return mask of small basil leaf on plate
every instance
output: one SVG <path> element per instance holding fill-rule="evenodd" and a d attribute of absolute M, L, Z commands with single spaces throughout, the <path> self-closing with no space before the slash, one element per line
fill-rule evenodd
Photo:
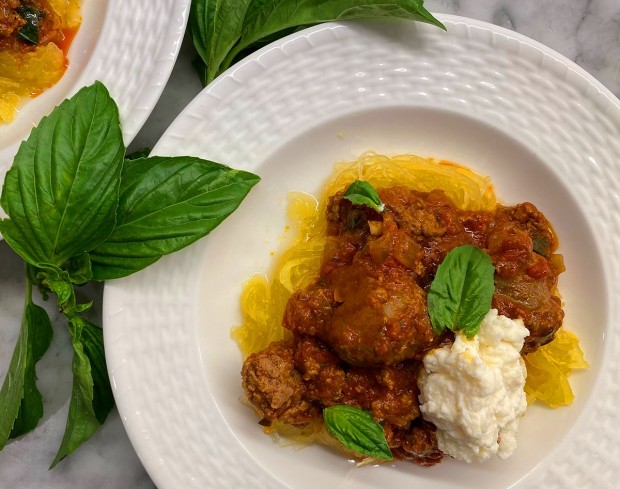
<path fill-rule="evenodd" d="M 102 83 L 96 82 L 91 86 L 83 88 L 71 98 L 63 102 L 33 130 L 27 140 L 21 144 L 4 182 L 0 204 L 10 218 L 0 221 L 0 231 L 9 245 L 29 263 L 36 266 L 44 263 L 60 266 L 67 260 L 90 250 L 106 239 L 114 229 L 120 182 L 120 177 L 125 149 L 122 137 L 117 106 Z"/>
<path fill-rule="evenodd" d="M 77 315 L 69 319 L 69 327 L 72 337 L 72 344 L 74 352 L 72 364 L 73 382 L 71 397 L 65 432 L 59 449 L 50 469 L 56 466 L 63 458 L 71 453 L 80 445 L 91 437 L 103 423 L 114 404 L 106 368 L 103 347 L 102 331 Z"/>
<path fill-rule="evenodd" d="M 384 431 L 381 425 L 375 421 L 369 412 L 354 407 L 343 405 L 329 406 L 323 410 L 323 418 L 328 431 L 346 447 L 359 454 L 391 461 L 393 457 L 386 440 Z"/>
<path fill-rule="evenodd" d="M 478 332 L 481 321 L 490 309 L 494 288 L 494 269 L 489 256 L 482 250 L 472 245 L 464 245 L 455 248 L 448 253 L 438 269 L 427 296 L 428 310 L 432 325 L 436 334 L 440 334 L 447 328 L 455 331 L 459 330 L 464 332 L 468 337 L 472 337 Z"/>
<path fill-rule="evenodd" d="M 43 11 L 32 5 L 22 4 L 17 11 L 25 22 L 24 26 L 20 30 L 17 37 L 33 44 L 38 44 L 40 33 L 40 23 L 45 16 Z"/>
<path fill-rule="evenodd" d="M 49 318 L 45 310 L 32 302 L 31 296 L 32 286 L 28 283 L 27 297 L 20 331 L 7 374 L 0 390 L 0 450 L 3 448 L 8 438 L 22 435 L 34 429 L 43 414 L 43 406 L 42 397 L 36 386 L 36 364 L 42 357 L 49 347 L 53 333 Z"/>
<path fill-rule="evenodd" d="M 380 213 L 384 211 L 384 205 L 379 196 L 375 188 L 368 182 L 360 180 L 355 180 L 344 192 L 343 197 L 356 205 L 364 205 L 371 208 Z"/>
<path fill-rule="evenodd" d="M 117 226 L 109 238 L 90 253 L 94 280 L 104 280 L 123 277 L 142 269 L 154 262 L 162 256 L 179 250 L 209 233 L 236 209 L 254 185 L 261 179 L 254 174 L 232 169 L 224 165 L 193 157 L 156 157 L 128 161 L 123 171 Z"/>
<path fill-rule="evenodd" d="M 551 248 L 551 244 L 550 239 L 546 236 L 535 236 L 532 238 L 533 250 L 534 252 L 545 257 L 549 257 Z"/>

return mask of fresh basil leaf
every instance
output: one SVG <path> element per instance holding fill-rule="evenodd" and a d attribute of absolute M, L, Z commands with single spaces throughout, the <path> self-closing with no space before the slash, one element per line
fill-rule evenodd
<path fill-rule="evenodd" d="M 46 288 L 49 292 L 53 292 L 57 297 L 57 303 L 60 311 L 69 316 L 75 314 L 77 305 L 73 284 L 68 272 L 53 266 L 47 266 L 43 269 L 39 269 L 37 275 L 39 277 L 41 285 Z"/>
<path fill-rule="evenodd" d="M 137 150 L 125 156 L 125 160 L 133 160 L 148 157 L 151 151 L 151 148 L 145 147 Z"/>
<path fill-rule="evenodd" d="M 162 256 L 179 250 L 206 235 L 236 209 L 251 189 L 261 179 L 252 173 L 235 170 L 223 165 L 192 157 L 157 157 L 129 161 L 123 171 L 117 226 L 108 240 L 100 245 L 90 253 L 94 280 L 105 280 L 127 276 L 153 263 Z"/>
<path fill-rule="evenodd" d="M 11 432 L 11 438 L 30 432 L 36 427 L 43 414 L 43 402 L 41 394 L 37 388 L 36 383 L 37 379 L 35 366 L 47 351 L 52 341 L 53 331 L 49 317 L 46 310 L 28 300 L 24 316 L 30 330 L 28 335 L 31 346 L 30 358 L 27 362 L 24 381 L 24 391 L 18 416 Z"/>
<path fill-rule="evenodd" d="M 114 403 L 107 373 L 103 348 L 102 333 L 100 329 L 79 317 L 72 317 L 69 326 L 72 336 L 72 342 L 74 353 L 72 365 L 73 379 L 73 385 L 66 427 L 62 442 L 58 452 L 50 468 L 55 467 L 59 462 L 92 436 L 104 422 Z"/>
<path fill-rule="evenodd" d="M 358 0 L 290 0 L 286 1 L 276 0 L 256 0 L 251 2 L 246 14 L 241 37 L 233 49 L 229 52 L 221 66 L 222 72 L 229 67 L 238 52 L 246 49 L 263 38 L 294 27 L 305 26 L 339 20 L 348 20 L 386 17 L 406 19 L 430 23 L 445 29 L 446 28 L 425 9 L 423 0 L 362 1 Z"/>
<path fill-rule="evenodd" d="M 57 297 L 57 304 L 60 311 L 67 316 L 70 317 L 88 310 L 92 307 L 93 301 L 81 304 L 77 302 L 74 286 L 74 284 L 83 285 L 83 278 L 91 275 L 90 262 L 88 257 L 79 256 L 74 263 L 73 261 L 66 262 L 71 266 L 82 267 L 75 270 L 69 269 L 61 269 L 51 265 L 43 264 L 42 268 L 28 267 L 28 275 L 33 283 L 37 285 L 42 294 L 46 300 L 50 292 L 54 293 Z"/>
<path fill-rule="evenodd" d="M 359 454 L 386 460 L 392 460 L 393 458 L 385 437 L 384 431 L 381 425 L 375 421 L 370 413 L 354 407 L 343 405 L 329 406 L 323 410 L 323 418 L 328 431 L 346 447 Z"/>
<path fill-rule="evenodd" d="M 192 0 L 190 8 L 190 13 L 188 21 L 188 28 L 192 38 L 194 46 L 199 56 L 204 62 L 206 69 L 206 63 L 211 59 L 210 50 L 210 45 L 214 29 L 214 25 L 216 2 L 212 0 Z"/>
<path fill-rule="evenodd" d="M 350 201 L 356 205 L 364 205 L 371 208 L 380 213 L 383 213 L 385 207 L 376 190 L 371 184 L 365 181 L 356 180 L 349 185 L 349 187 L 344 191 L 343 198 Z"/>
<path fill-rule="evenodd" d="M 207 67 L 207 82 L 212 81 L 217 75 L 223 71 L 220 67 L 226 56 L 230 52 L 241 37 L 246 12 L 252 0 L 193 0 L 190 11 L 189 26 L 193 41 L 197 51 Z"/>
<path fill-rule="evenodd" d="M 92 86 L 81 89 L 77 94 L 62 103 L 32 131 L 28 139 L 22 143 L 4 182 L 0 203 L 10 219 L 0 220 L 0 231 L 9 245 L 29 263 L 36 266 L 42 263 L 60 266 L 67 260 L 94 248 L 111 234 L 114 227 L 125 147 L 123 143 L 117 107 L 103 84 L 96 82 Z"/>
<path fill-rule="evenodd" d="M 43 19 L 45 15 L 43 11 L 31 5 L 26 4 L 22 4 L 17 11 L 21 17 L 25 20 L 25 24 L 18 33 L 17 37 L 27 41 L 33 44 L 38 44 L 40 33 L 40 23 Z"/>
<path fill-rule="evenodd" d="M 238 58 L 240 53 L 252 51 L 253 47 L 267 38 L 274 40 L 282 37 L 295 29 L 329 21 L 384 17 L 407 19 L 429 23 L 445 29 L 443 25 L 425 9 L 423 0 L 362 1 L 358 0 L 243 0 L 239 1 L 193 0 L 189 24 L 194 44 L 207 69 L 206 81 L 210 82 L 229 67 Z"/>
<path fill-rule="evenodd" d="M 433 328 L 436 334 L 440 334 L 447 328 L 456 331 L 463 331 L 468 337 L 472 337 L 478 332 L 481 321 L 490 309 L 494 290 L 494 269 L 489 256 L 482 250 L 472 245 L 464 245 L 455 248 L 449 252 L 439 267 L 427 295 L 427 302 L 429 314 Z"/>
<path fill-rule="evenodd" d="M 232 65 L 246 57 L 255 51 L 277 40 L 304 29 L 315 25 L 317 24 L 311 24 L 307 25 L 291 27 L 265 37 L 241 50 L 235 53 L 235 55 L 230 64 Z"/>
<path fill-rule="evenodd" d="M 63 264 L 63 268 L 67 273 L 71 283 L 78 285 L 83 285 L 92 279 L 92 269 L 90 257 L 87 252 L 72 258 Z"/>
<path fill-rule="evenodd" d="M 208 70 L 207 66 L 204 62 L 200 56 L 196 56 L 192 61 L 192 65 L 198 76 L 203 87 L 205 87 L 208 83 Z"/>
<path fill-rule="evenodd" d="M 82 331 L 81 340 L 84 351 L 88 358 L 91 366 L 91 373 L 93 380 L 93 407 L 96 417 L 100 424 L 103 424 L 114 405 L 114 399 L 108 374 L 104 351 L 103 330 L 99 327 L 85 320 Z"/>
<path fill-rule="evenodd" d="M 534 236 L 532 239 L 533 251 L 538 254 L 548 258 L 551 252 L 551 244 L 550 239 L 546 236 Z"/>
<path fill-rule="evenodd" d="M 43 415 L 43 403 L 41 394 L 37 388 L 35 367 L 49 347 L 53 333 L 49 318 L 45 310 L 32 302 L 31 297 L 32 284 L 28 283 L 28 292 L 19 336 L 6 377 L 0 390 L 0 451 L 4 446 L 9 437 L 17 437 L 34 429 Z"/>

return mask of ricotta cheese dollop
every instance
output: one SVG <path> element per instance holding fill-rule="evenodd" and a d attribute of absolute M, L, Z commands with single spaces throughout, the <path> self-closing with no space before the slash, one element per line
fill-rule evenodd
<path fill-rule="evenodd" d="M 516 447 L 516 435 L 519 421 L 526 409 L 527 405 L 524 389 L 526 369 L 520 354 L 525 338 L 529 333 L 522 320 L 514 320 L 498 314 L 497 309 L 491 309 L 482 322 L 478 334 L 471 339 L 460 333 L 456 333 L 454 344 L 430 351 L 424 358 L 424 367 L 420 375 L 420 409 L 424 418 L 437 426 L 438 447 L 445 453 L 456 459 L 468 462 L 485 460 L 496 454 L 502 459 L 509 457 Z"/>

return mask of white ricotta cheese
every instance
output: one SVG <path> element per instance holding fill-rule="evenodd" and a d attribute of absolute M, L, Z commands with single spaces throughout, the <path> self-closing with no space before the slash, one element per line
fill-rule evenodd
<path fill-rule="evenodd" d="M 503 459 L 511 455 L 516 447 L 515 437 L 520 419 L 526 410 L 527 404 L 524 389 L 526 369 L 520 354 L 525 338 L 529 333 L 522 320 L 515 320 L 499 315 L 496 309 L 492 309 L 485 317 L 481 324 L 479 333 L 471 340 L 457 332 L 454 344 L 434 350 L 426 355 L 419 381 L 420 389 L 420 409 L 424 418 L 437 426 L 438 446 L 442 451 L 456 459 L 468 462 L 485 460 L 496 454 Z"/>

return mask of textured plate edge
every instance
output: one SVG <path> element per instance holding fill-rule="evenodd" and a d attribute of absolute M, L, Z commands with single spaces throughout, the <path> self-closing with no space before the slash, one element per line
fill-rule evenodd
<path fill-rule="evenodd" d="M 173 15 L 170 19 L 169 27 L 164 35 L 166 38 L 162 48 L 157 57 L 157 61 L 150 70 L 150 74 L 160 74 L 149 82 L 147 86 L 143 86 L 134 103 L 134 109 L 128 114 L 121 114 L 123 135 L 126 146 L 128 146 L 142 127 L 152 112 L 162 93 L 170 77 L 179 54 L 189 15 L 191 0 L 169 0 L 170 8 L 174 7 Z M 86 69 L 76 82 L 77 86 L 72 93 L 76 92 L 79 88 L 95 81 L 95 73 L 89 70 L 90 62 Z M 114 7 L 120 10 L 126 8 L 124 0 L 111 0 L 107 11 L 111 11 Z M 172 46 L 172 52 L 168 49 Z"/>

